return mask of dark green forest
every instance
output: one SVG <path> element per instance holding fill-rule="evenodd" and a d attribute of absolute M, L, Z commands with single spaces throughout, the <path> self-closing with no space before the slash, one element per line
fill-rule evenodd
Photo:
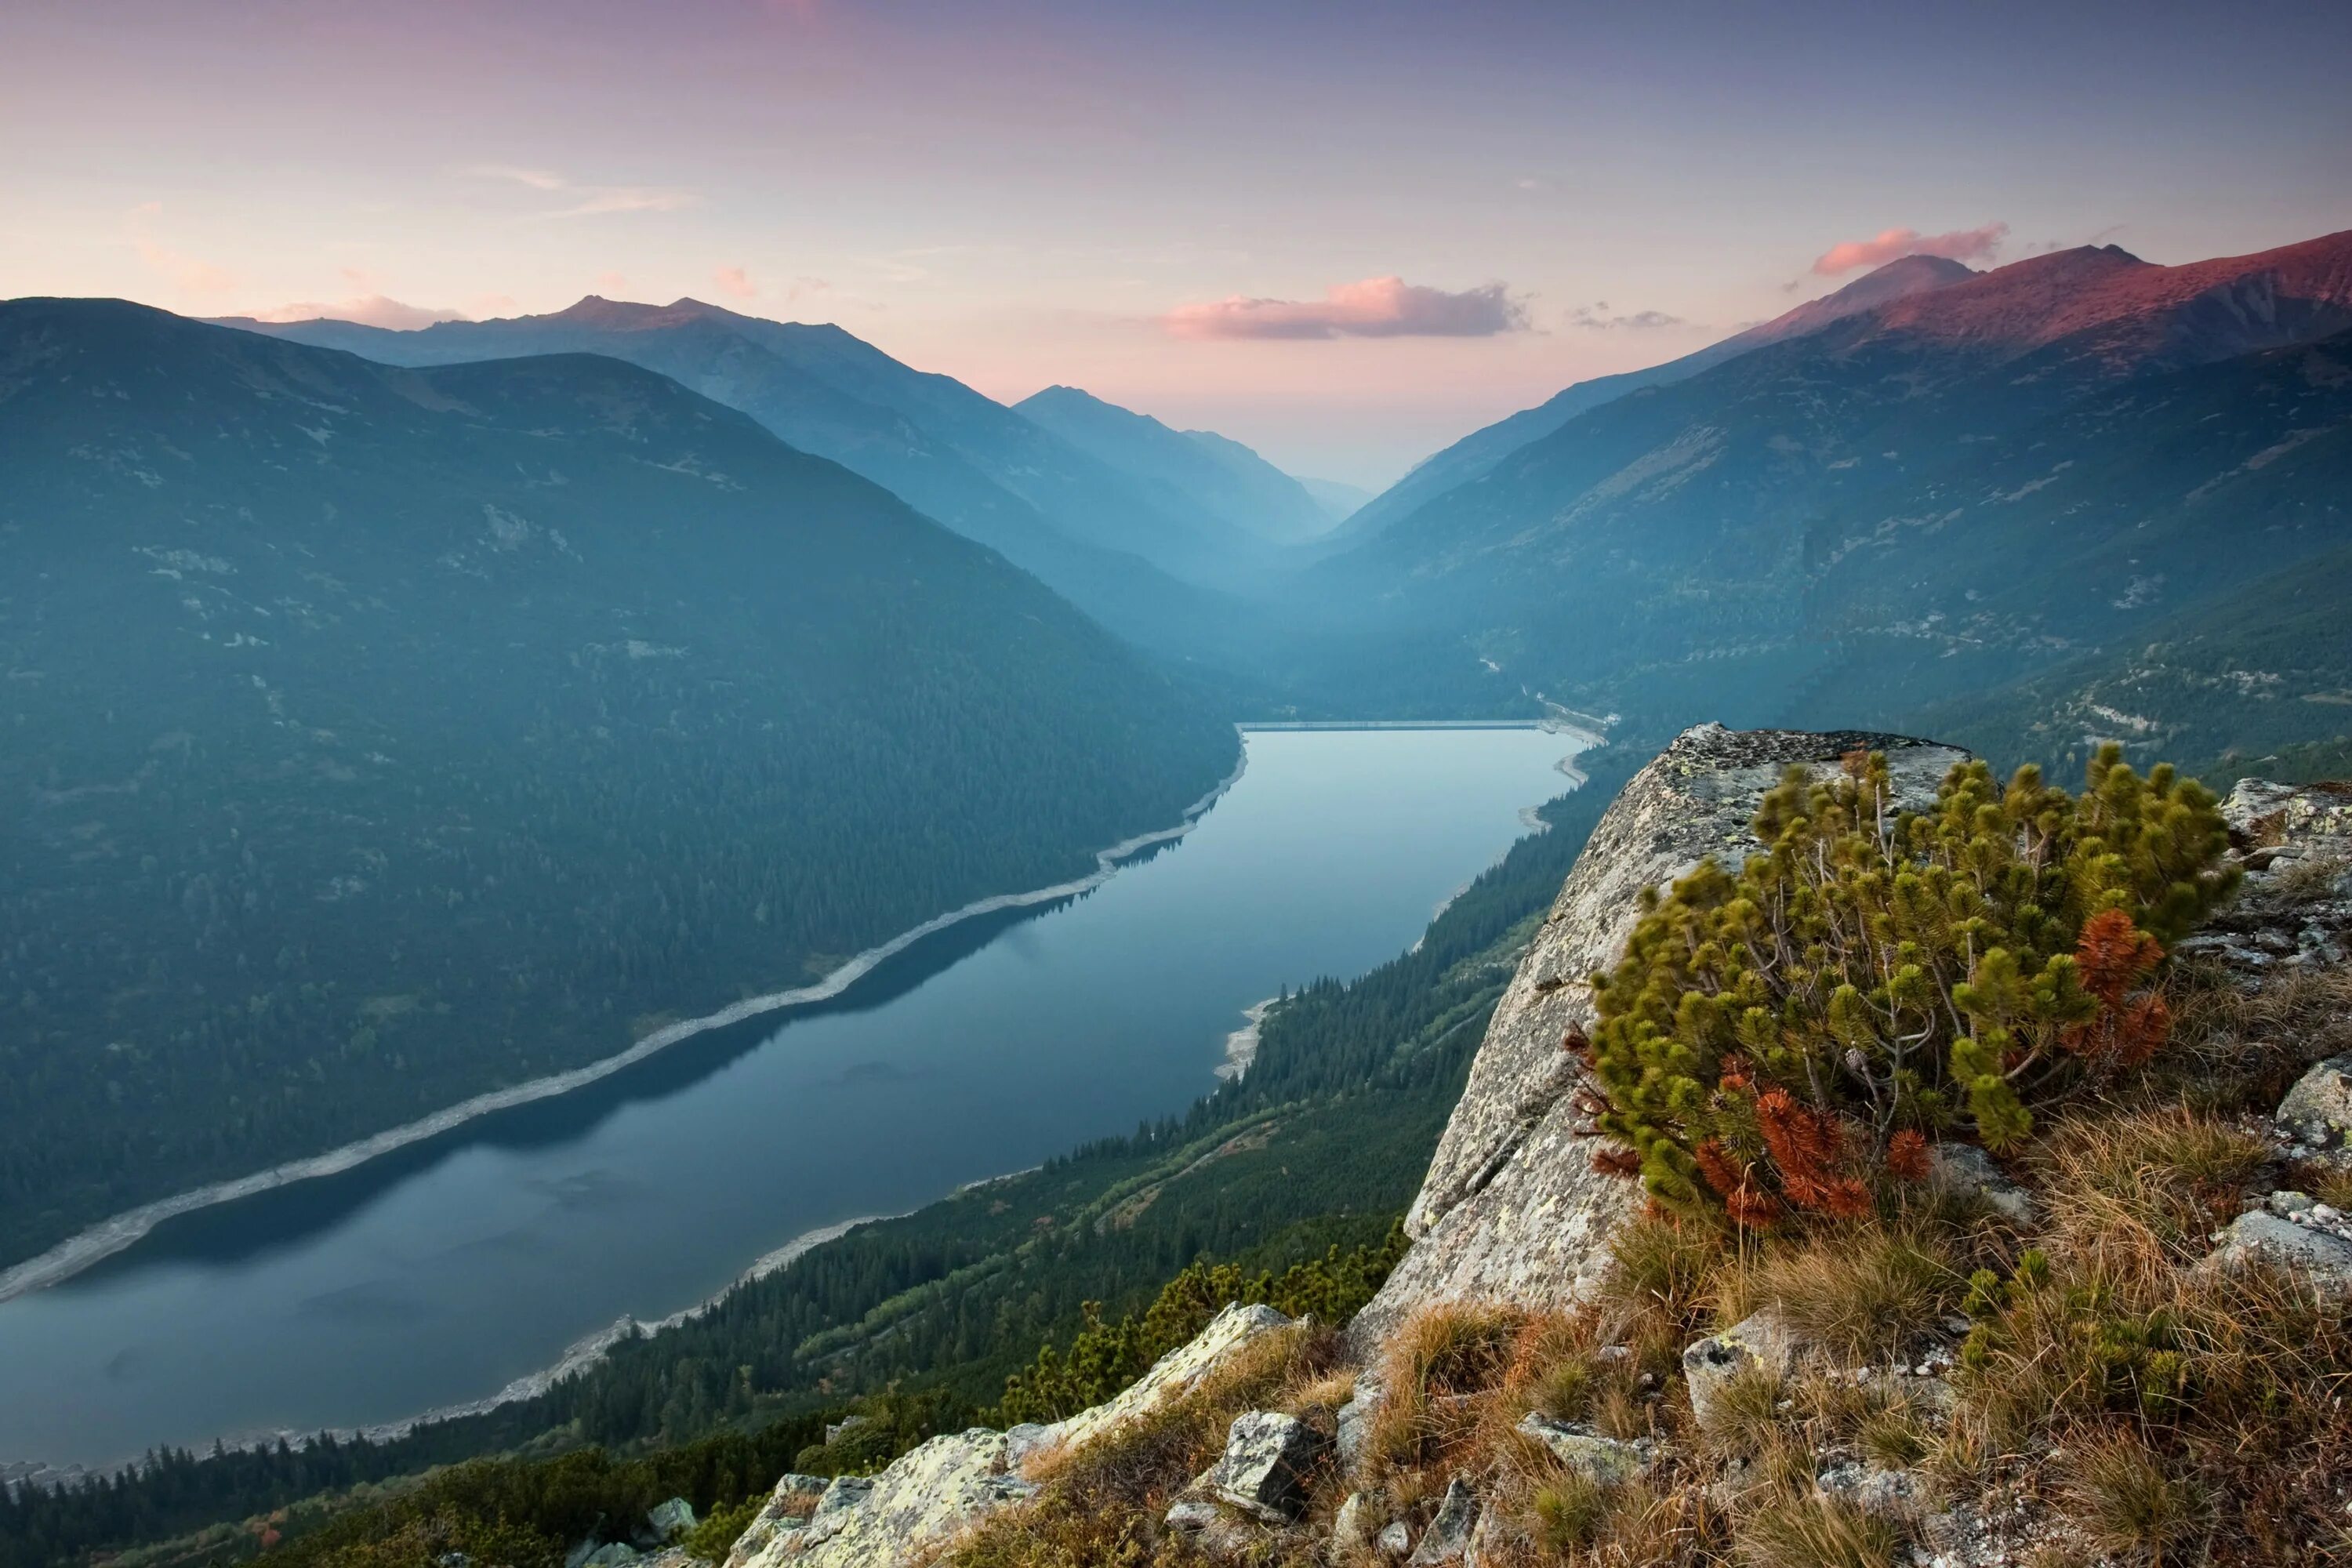
<path fill-rule="evenodd" d="M 761 1450 L 810 1467 L 862 1468 L 999 1406 L 1014 1374 L 1034 1376 L 1041 1346 L 1066 1346 L 1092 1322 L 1146 1311 L 1163 1284 L 1203 1258 L 1231 1267 L 1245 1281 L 1382 1245 L 1419 1183 L 1496 1002 L 1596 819 L 1645 752 L 1627 746 L 1581 757 L 1591 782 L 1542 809 L 1549 831 L 1525 838 L 1444 910 L 1414 948 L 1354 981 L 1315 981 L 1267 1014 L 1254 1068 L 1176 1117 L 1088 1145 L 1036 1171 L 968 1190 L 903 1218 L 866 1226 L 725 1297 L 712 1311 L 675 1329 L 618 1345 L 611 1358 L 532 1400 L 421 1429 L 401 1439 L 152 1458 L 146 1466 L 58 1492 L 26 1493 L 0 1519 L 1 1563 L 48 1562 L 266 1515 L 309 1498 L 493 1454 L 541 1458 L 588 1446 L 622 1457 L 685 1449 L 716 1434 L 762 1434 L 782 1424 L 798 1437 Z M 803 1454 L 813 1416 L 856 1405 L 884 1414 L 851 1454 Z M 253 1530 L 222 1533 L 207 1561 L 251 1553 L 259 1537 Z"/>
<path fill-rule="evenodd" d="M 1098 847 L 1171 824 L 1234 765 L 1238 739 L 1212 706 L 996 556 L 922 519 L 881 489 L 646 371 L 582 355 L 410 372 L 100 300 L 0 304 L 0 534 L 15 567 L 0 588 L 0 794 L 20 804 L 0 845 L 0 1104 L 41 1109 L 0 1126 L 0 1264 L 20 1259 L 116 1211 L 360 1138 L 484 1092 L 614 1055 L 667 1018 L 808 983 L 850 955 L 951 908 L 1091 872 Z"/>

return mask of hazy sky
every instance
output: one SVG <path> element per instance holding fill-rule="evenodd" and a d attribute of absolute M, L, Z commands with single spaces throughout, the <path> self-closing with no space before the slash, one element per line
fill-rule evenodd
<path fill-rule="evenodd" d="M 2340 0 L 2171 7 L 2153 4 L 1449 5 L 709 0 L 663 5 L 9 0 L 0 11 L 0 294 L 122 295 L 195 315 L 386 300 L 473 316 L 557 310 L 587 292 L 662 302 L 687 294 L 766 316 L 836 321 L 902 358 L 1012 400 L 1056 381 L 1252 443 L 1293 470 L 1378 485 L 1438 445 L 1582 377 L 1669 358 L 1822 291 L 1917 235 L 1979 265 L 2098 237 L 2161 262 L 2248 251 L 2352 226 L 2352 6 Z"/>

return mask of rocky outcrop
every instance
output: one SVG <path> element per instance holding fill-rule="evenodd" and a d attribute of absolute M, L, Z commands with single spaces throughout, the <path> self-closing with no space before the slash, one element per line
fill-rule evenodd
<path fill-rule="evenodd" d="M 1161 1358 L 1147 1374 L 1113 1400 L 1053 1426 L 1019 1427 L 1009 1433 L 979 1428 L 933 1438 L 869 1478 L 840 1477 L 826 1482 L 787 1474 L 729 1556 L 727 1568 L 889 1568 L 911 1563 L 1007 1503 L 1025 1499 L 1035 1490 L 1021 1473 L 1027 1460 L 1047 1451 L 1083 1446 L 1191 1393 L 1244 1348 L 1291 1321 L 1265 1306 L 1226 1308 L 1196 1339 Z M 811 1506 L 811 1483 L 823 1487 Z"/>
<path fill-rule="evenodd" d="M 1329 1439 L 1294 1415 L 1276 1412 L 1253 1411 L 1236 1417 L 1230 1426 L 1227 1447 L 1214 1466 L 1201 1479 L 1201 1490 L 1266 1524 L 1284 1524 L 1297 1518 L 1305 1505 L 1309 1472 L 1329 1447 Z"/>
<path fill-rule="evenodd" d="M 1591 1171 L 1592 1127 L 1564 1040 L 1596 1021 L 1589 978 L 1615 962 L 1638 919 L 1642 891 L 1670 883 L 1708 857 L 1733 867 L 1759 847 L 1748 826 L 1761 798 L 1793 763 L 1824 774 L 1858 748 L 1885 752 L 1904 805 L 1927 805 L 1948 770 L 1968 753 L 1937 743 L 1872 732 L 1731 731 L 1713 723 L 1688 731 L 1633 778 L 1600 821 L 1495 1014 L 1406 1226 L 1415 1244 L 1350 1333 L 1363 1350 L 1422 1306 L 1442 1300 L 1479 1299 L 1551 1308 L 1567 1303 L 1590 1281 L 1608 1237 L 1638 1197 L 1632 1184 Z"/>

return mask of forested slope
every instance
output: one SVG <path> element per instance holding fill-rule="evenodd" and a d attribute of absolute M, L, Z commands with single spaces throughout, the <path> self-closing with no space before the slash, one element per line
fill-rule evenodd
<path fill-rule="evenodd" d="M 0 867 L 0 1262 L 16 1260 L 116 1210 L 399 1124 L 473 1094 L 614 1054 L 655 1021 L 791 986 L 945 909 L 1090 871 L 1097 847 L 1176 821 L 1236 760 L 1231 726 L 1031 578 L 835 465 L 795 452 L 744 416 L 619 361 L 574 355 L 407 371 L 104 300 L 0 304 L 0 796 L 10 803 Z"/>

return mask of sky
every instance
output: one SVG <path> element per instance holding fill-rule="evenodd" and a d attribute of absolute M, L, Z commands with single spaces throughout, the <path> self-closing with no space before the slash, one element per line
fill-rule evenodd
<path fill-rule="evenodd" d="M 585 294 L 664 302 L 685 295 L 775 319 L 835 321 L 900 358 L 1011 401 L 1056 383 L 1249 443 L 1291 471 L 1378 488 L 1438 447 L 1581 378 L 1672 359 L 1922 247 L 1982 266 L 2095 240 L 2165 263 L 2252 251 L 2352 226 L 2352 5 L 2335 0 L 2173 6 L 2155 3 L 1479 5 L 776 0 L 440 4 L 10 0 L 0 11 L 0 295 L 117 295 L 192 315 L 342 313 L 389 324 L 557 310 Z"/>

